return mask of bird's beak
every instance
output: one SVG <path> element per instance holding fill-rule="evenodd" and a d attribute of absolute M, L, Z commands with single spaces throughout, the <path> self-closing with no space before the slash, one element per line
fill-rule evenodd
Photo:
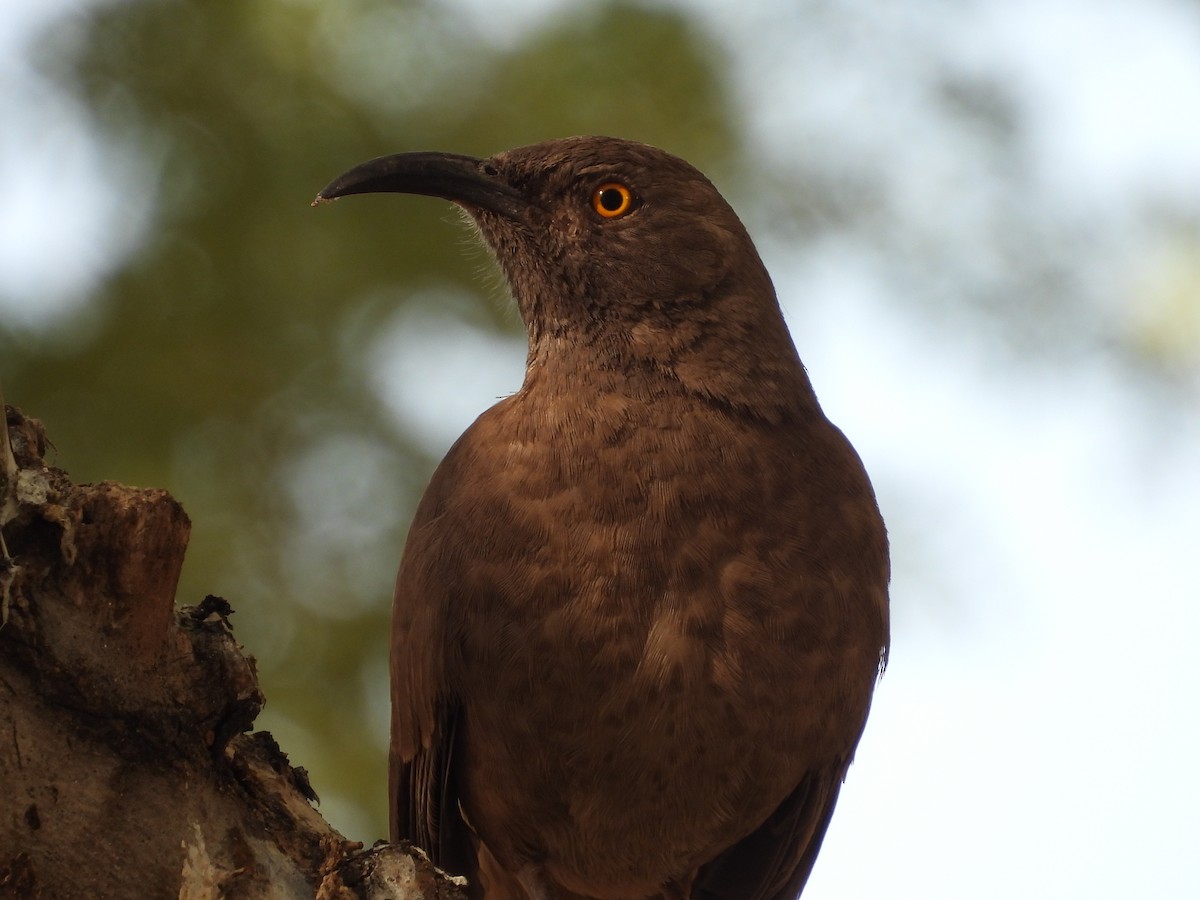
<path fill-rule="evenodd" d="M 330 201 L 346 195 L 376 192 L 407 193 L 438 197 L 469 207 L 481 208 L 511 218 L 520 218 L 530 205 L 523 195 L 500 177 L 485 170 L 485 160 L 463 155 L 435 152 L 416 152 L 383 156 L 361 164 L 340 175 L 319 192 L 312 205 Z"/>

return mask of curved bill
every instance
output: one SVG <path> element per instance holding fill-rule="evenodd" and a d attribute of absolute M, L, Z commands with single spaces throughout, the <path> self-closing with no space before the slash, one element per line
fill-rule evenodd
<path fill-rule="evenodd" d="M 359 165 L 342 174 L 319 192 L 312 205 L 329 202 L 345 195 L 378 192 L 409 193 L 443 198 L 463 205 L 485 209 L 512 218 L 519 218 L 529 205 L 523 195 L 498 176 L 484 172 L 484 160 L 464 155 L 436 152 L 414 152 L 379 157 Z"/>

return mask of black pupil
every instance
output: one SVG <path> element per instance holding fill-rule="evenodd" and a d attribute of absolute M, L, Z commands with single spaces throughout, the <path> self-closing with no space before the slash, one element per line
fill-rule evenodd
<path fill-rule="evenodd" d="M 622 194 L 619 190 L 610 188 L 601 191 L 600 200 L 601 206 L 606 210 L 612 212 L 619 210 L 624 202 L 624 198 Z"/>

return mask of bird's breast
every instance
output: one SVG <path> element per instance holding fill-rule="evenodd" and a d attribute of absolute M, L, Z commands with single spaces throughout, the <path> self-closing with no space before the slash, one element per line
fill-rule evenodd
<path fill-rule="evenodd" d="M 863 509 L 875 506 L 865 479 L 823 478 L 824 467 L 838 465 L 837 434 L 790 432 L 695 407 L 640 411 L 626 398 L 613 398 L 543 418 L 538 429 L 523 415 L 488 483 L 489 498 L 475 513 L 492 515 L 498 524 L 493 545 L 470 548 L 462 587 L 458 623 L 463 645 L 458 694 L 466 699 L 465 740 L 469 778 L 482 785 L 519 772 L 510 792 L 487 790 L 490 808 L 476 811 L 496 832 L 517 828 L 554 785 L 558 821 L 539 825 L 529 842 L 554 842 L 553 853 L 567 856 L 588 845 L 592 858 L 617 866 L 622 845 L 660 840 L 658 822 L 696 822 L 703 835 L 682 824 L 673 833 L 681 847 L 714 846 L 729 837 L 721 828 L 755 808 L 765 816 L 810 769 L 828 766 L 851 749 L 864 720 L 883 636 L 877 608 L 887 575 L 878 563 L 881 529 Z M 623 806 L 633 796 L 646 805 L 646 835 L 629 835 Z M 831 524 L 841 534 L 836 549 L 824 537 Z"/>

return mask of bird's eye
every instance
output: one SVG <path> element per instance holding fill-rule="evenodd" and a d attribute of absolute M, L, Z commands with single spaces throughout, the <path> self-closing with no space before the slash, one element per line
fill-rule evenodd
<path fill-rule="evenodd" d="M 609 182 L 598 187 L 592 196 L 591 203 L 595 212 L 604 218 L 610 219 L 619 217 L 627 214 L 634 208 L 635 201 L 633 193 L 626 185 L 616 182 Z"/>

